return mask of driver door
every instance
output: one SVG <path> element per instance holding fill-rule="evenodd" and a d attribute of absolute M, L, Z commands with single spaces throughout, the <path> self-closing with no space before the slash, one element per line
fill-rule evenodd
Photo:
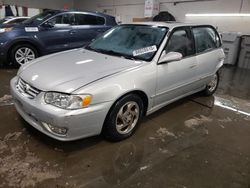
<path fill-rule="evenodd" d="M 183 56 L 181 60 L 158 64 L 157 67 L 157 83 L 155 103 L 156 106 L 168 103 L 194 90 L 195 88 L 195 83 L 194 83 L 197 79 L 198 73 L 197 75 L 198 66 L 195 54 L 195 48 L 192 35 L 189 27 L 180 27 L 182 28 L 177 28 L 172 31 L 169 38 L 164 50 L 167 55 L 170 52 L 179 52 Z"/>
<path fill-rule="evenodd" d="M 74 14 L 67 13 L 65 14 L 61 14 L 52 18 L 48 20 L 46 26 L 43 24 L 40 31 L 37 35 L 37 37 L 43 45 L 47 53 L 51 53 L 70 49 L 71 47 L 72 35 L 76 34 L 75 33 L 72 27 L 72 25 L 74 18 Z"/>

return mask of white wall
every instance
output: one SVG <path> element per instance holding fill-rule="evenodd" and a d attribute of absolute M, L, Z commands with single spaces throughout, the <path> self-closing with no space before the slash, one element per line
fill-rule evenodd
<path fill-rule="evenodd" d="M 28 16 L 31 17 L 32 17 L 40 13 L 40 9 L 32 8 L 28 8 Z M 21 12 L 20 10 L 19 12 Z"/>
<path fill-rule="evenodd" d="M 39 8 L 44 9 L 42 8 L 57 9 L 63 9 L 65 4 L 66 4 L 71 8 L 73 8 L 73 0 L 0 0 L 0 3 L 3 4 L 7 4 L 14 5 L 23 6 L 31 8 Z"/>
<path fill-rule="evenodd" d="M 27 7 L 28 7 L 28 16 L 30 16 L 31 17 L 40 13 L 40 9 L 48 8 L 49 9 L 64 9 L 65 7 L 66 6 L 71 9 L 75 8 L 74 7 L 74 1 L 72 0 L 0 0 L 0 3 L 1 5 L 13 5 L 12 8 L 14 15 L 16 15 L 16 13 L 14 5 L 16 5 L 19 7 L 19 15 L 22 16 L 22 6 Z M 5 11 L 4 6 L 0 10 L 0 19 L 4 17 L 5 17 Z"/>
<path fill-rule="evenodd" d="M 127 1 L 121 0 L 90 0 L 92 1 L 84 0 L 74 0 L 74 5 L 76 9 L 89 10 L 94 11 L 98 11 L 103 12 L 103 10 L 111 10 L 107 12 L 112 12 L 112 15 L 119 17 L 120 17 L 122 22 L 125 23 L 132 22 L 133 17 L 134 18 L 140 18 L 144 17 L 144 5 L 145 1 L 143 0 L 125 0 Z"/>
<path fill-rule="evenodd" d="M 205 23 L 212 24 L 218 27 L 220 31 L 233 31 L 237 32 L 250 33 L 250 17 L 240 18 L 241 17 L 235 18 L 230 17 L 226 18 L 188 18 L 184 17 L 186 13 L 239 13 L 241 1 L 239 0 L 220 0 L 200 2 L 184 3 L 179 4 L 175 5 L 168 2 L 173 2 L 173 0 L 160 0 L 160 11 L 168 11 L 176 17 L 178 21 L 192 22 Z M 125 23 L 131 22 L 133 18 L 138 17 L 144 17 L 144 4 L 145 0 L 128 0 L 124 1 L 120 0 L 74 0 L 74 7 L 77 9 L 99 11 L 103 12 L 106 8 L 112 15 L 120 17 L 122 22 Z M 250 0 L 244 0 L 242 12 L 246 13 L 250 13 Z"/>
<path fill-rule="evenodd" d="M 166 10 L 172 13 L 177 19 L 181 21 L 201 23 L 205 23 L 212 24 L 218 27 L 220 31 L 231 31 L 249 33 L 250 35 L 250 17 L 202 17 L 204 18 L 198 17 L 185 17 L 186 12 L 187 13 L 239 13 L 241 4 L 240 0 L 219 0 L 215 1 L 212 1 L 191 3 L 179 4 L 175 6 L 172 4 L 162 4 L 161 6 L 161 10 Z M 250 13 L 250 1 L 248 0 L 244 0 L 243 6 L 242 8 L 242 12 L 246 13 Z"/>

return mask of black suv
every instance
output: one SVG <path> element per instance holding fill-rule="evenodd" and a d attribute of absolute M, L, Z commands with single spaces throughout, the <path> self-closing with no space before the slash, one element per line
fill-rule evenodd
<path fill-rule="evenodd" d="M 27 20 L 20 24 L 6 27 L 0 29 L 0 64 L 4 64 L 9 65 L 13 64 L 16 66 L 23 64 L 34 59 L 39 56 L 70 49 L 82 47 L 86 45 L 99 35 L 117 24 L 114 17 L 105 14 L 94 12 L 66 11 L 53 11 L 44 12 Z"/>

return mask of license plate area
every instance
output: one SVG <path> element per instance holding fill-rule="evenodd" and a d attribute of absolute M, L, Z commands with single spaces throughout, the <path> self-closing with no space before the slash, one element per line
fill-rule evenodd
<path fill-rule="evenodd" d="M 18 99 L 14 98 L 14 101 L 16 104 L 17 105 L 21 108 L 23 108 L 23 105 Z"/>
<path fill-rule="evenodd" d="M 22 102 L 17 99 L 14 99 L 15 102 L 18 107 L 21 108 L 22 111 L 28 116 L 32 119 L 33 119 L 33 121 L 39 122 L 39 121 L 36 117 L 34 113 L 31 113 L 24 109 L 23 106 Z"/>

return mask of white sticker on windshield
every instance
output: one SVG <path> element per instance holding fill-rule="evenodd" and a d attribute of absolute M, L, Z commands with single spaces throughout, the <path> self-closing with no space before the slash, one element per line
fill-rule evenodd
<path fill-rule="evenodd" d="M 28 32 L 38 32 L 39 31 L 38 27 L 25 27 L 25 31 Z"/>
<path fill-rule="evenodd" d="M 136 50 L 133 51 L 133 56 L 137 56 L 149 53 L 157 51 L 157 48 L 155 44 L 154 46 L 150 46 L 150 47 L 143 48 Z"/>

